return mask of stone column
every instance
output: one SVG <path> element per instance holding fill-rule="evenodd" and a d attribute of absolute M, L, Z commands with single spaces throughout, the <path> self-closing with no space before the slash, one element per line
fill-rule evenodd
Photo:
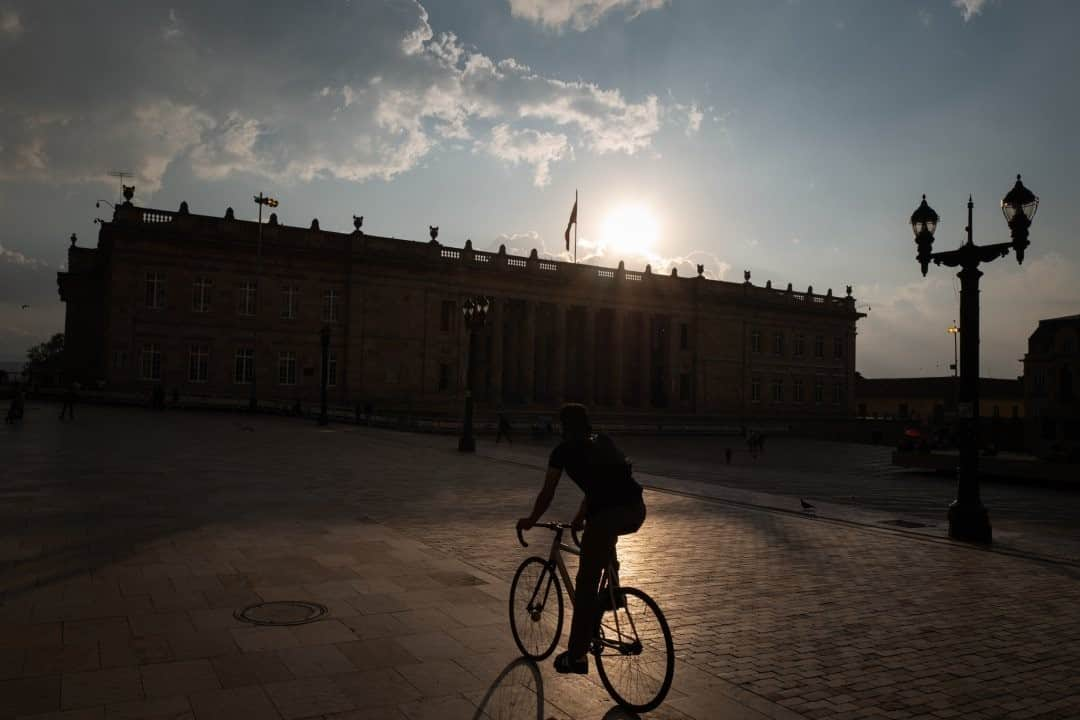
<path fill-rule="evenodd" d="M 491 324 L 492 322 L 492 345 L 491 364 L 493 401 L 498 405 L 502 403 L 503 377 L 503 325 L 504 321 L 503 310 L 505 300 L 496 297 L 493 302 Z"/>
<path fill-rule="evenodd" d="M 641 362 L 640 375 L 641 390 L 640 403 L 640 409 L 648 409 L 651 405 L 651 353 L 652 341 L 650 321 L 650 316 L 648 312 L 642 311 L 641 336 L 642 343 L 639 349 Z"/>
<path fill-rule="evenodd" d="M 536 303 L 531 300 L 525 300 L 525 320 L 522 346 L 519 350 L 522 354 L 523 381 L 522 396 L 526 404 L 532 404 L 535 399 L 535 327 Z"/>
<path fill-rule="evenodd" d="M 624 345 L 625 340 L 623 329 L 625 312 L 618 308 L 614 308 L 613 339 L 611 350 L 613 367 L 614 408 L 621 411 L 623 407 L 623 367 Z"/>
<path fill-rule="evenodd" d="M 595 351 L 596 347 L 595 338 L 595 310 L 587 304 L 584 308 L 584 326 L 582 351 L 584 368 L 583 393 L 585 404 L 590 407 L 595 404 L 596 396 L 596 364 Z"/>
<path fill-rule="evenodd" d="M 681 406 L 682 402 L 680 391 L 682 368 L 682 354 L 680 350 L 681 330 L 681 323 L 676 316 L 672 315 L 669 319 L 668 330 L 668 360 L 667 364 L 668 370 L 668 401 L 669 408 Z"/>
<path fill-rule="evenodd" d="M 566 306 L 556 303 L 555 307 L 554 348 L 554 359 L 552 371 L 552 393 L 555 404 L 559 406 L 564 402 L 565 390 L 565 374 L 567 347 L 566 336 Z"/>

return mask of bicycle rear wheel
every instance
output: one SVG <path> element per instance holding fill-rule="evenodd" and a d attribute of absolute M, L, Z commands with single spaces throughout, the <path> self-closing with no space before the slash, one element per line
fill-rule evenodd
<path fill-rule="evenodd" d="M 516 571 L 510 591 L 509 608 L 511 627 L 515 642 L 525 657 L 538 662 L 549 656 L 558 644 L 563 624 L 563 598 L 558 578 L 549 562 L 539 557 L 532 557 L 525 560 Z"/>
<path fill-rule="evenodd" d="M 625 607 L 605 610 L 601 616 L 593 650 L 600 679 L 611 696 L 621 706 L 634 712 L 647 712 L 656 708 L 666 696 L 672 683 L 674 671 L 674 648 L 670 629 L 660 609 L 652 598 L 638 589 L 623 587 L 620 592 L 625 596 Z"/>

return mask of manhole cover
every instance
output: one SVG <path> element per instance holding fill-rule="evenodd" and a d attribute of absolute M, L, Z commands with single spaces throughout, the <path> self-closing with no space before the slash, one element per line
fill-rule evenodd
<path fill-rule="evenodd" d="M 317 603 L 302 601 L 274 601 L 250 605 L 234 612 L 234 617 L 239 620 L 261 626 L 286 626 L 306 624 L 314 621 L 325 615 L 328 611 L 326 607 Z"/>

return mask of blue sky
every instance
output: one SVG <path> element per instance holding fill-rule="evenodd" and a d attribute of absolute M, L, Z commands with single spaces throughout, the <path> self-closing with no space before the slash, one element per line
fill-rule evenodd
<path fill-rule="evenodd" d="M 1080 312 L 1080 254 L 1072 231 L 1080 217 L 1078 91 L 1080 5 L 1071 2 L 800 0 L 457 0 L 307 3 L 302 10 L 268 8 L 266 3 L 148 2 L 92 6 L 0 0 L 0 359 L 20 357 L 27 346 L 63 328 L 55 281 L 71 232 L 94 244 L 94 201 L 119 195 L 108 169 L 135 170 L 138 204 L 172 209 L 185 199 L 194 212 L 254 217 L 251 195 L 263 190 L 279 197 L 282 222 L 348 231 L 352 214 L 363 214 L 369 232 L 424 240 L 428 223 L 438 225 L 445 243 L 558 253 L 575 188 L 581 193 L 579 255 L 593 262 L 689 272 L 700 261 L 713 278 L 737 280 L 750 268 L 755 282 L 839 292 L 850 283 L 867 317 L 859 323 L 858 369 L 868 376 L 947 374 L 953 345 L 945 329 L 957 315 L 956 278 L 942 267 L 921 278 L 907 219 L 924 192 L 942 217 L 936 250 L 962 241 L 967 195 L 975 195 L 975 242 L 1008 241 L 998 205 L 1018 171 L 1042 201 L 1023 268 L 1010 257 L 986 267 L 982 291 L 984 375 L 1018 375 L 1027 337 L 1039 318 Z"/>

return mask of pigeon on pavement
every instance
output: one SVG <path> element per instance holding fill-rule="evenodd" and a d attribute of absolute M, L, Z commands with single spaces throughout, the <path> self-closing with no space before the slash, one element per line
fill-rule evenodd
<path fill-rule="evenodd" d="M 816 509 L 814 505 L 809 503 L 800 497 L 800 503 L 804 511 L 810 512 Z"/>

